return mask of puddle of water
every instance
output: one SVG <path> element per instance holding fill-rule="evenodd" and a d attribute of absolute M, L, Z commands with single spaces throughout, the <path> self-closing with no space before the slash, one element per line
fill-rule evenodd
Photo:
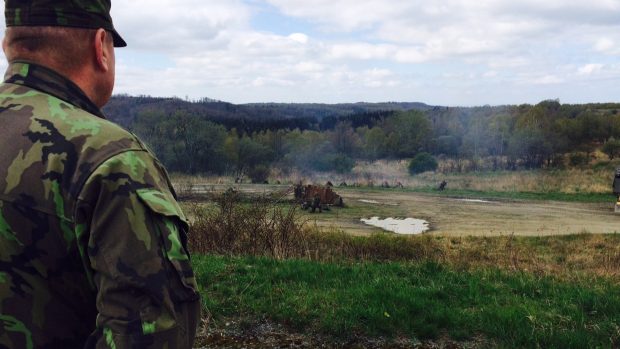
<path fill-rule="evenodd" d="M 380 202 L 374 200 L 370 200 L 360 199 L 359 202 L 373 204 L 380 204 Z"/>
<path fill-rule="evenodd" d="M 398 206 L 398 204 L 396 203 L 383 203 L 373 200 L 372 200 L 361 199 L 357 201 L 364 203 L 380 205 L 393 206 Z"/>
<path fill-rule="evenodd" d="M 431 229 L 427 221 L 418 219 L 411 218 L 401 219 L 389 218 L 383 219 L 379 219 L 379 217 L 373 217 L 369 219 L 361 219 L 361 221 L 368 225 L 374 226 L 389 231 L 399 234 L 406 235 L 413 235 L 420 234 L 426 232 Z"/>
<path fill-rule="evenodd" d="M 454 199 L 454 201 L 466 202 L 477 203 L 493 203 L 492 201 L 476 199 Z"/>

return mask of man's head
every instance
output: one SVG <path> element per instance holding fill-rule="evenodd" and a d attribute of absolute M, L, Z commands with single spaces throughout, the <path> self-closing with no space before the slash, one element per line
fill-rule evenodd
<path fill-rule="evenodd" d="M 114 47 L 124 47 L 126 43 L 115 30 L 109 13 L 111 0 L 5 0 L 5 15 L 7 27 L 3 48 L 8 61 L 24 60 L 46 66 L 64 75 L 80 86 L 93 102 L 101 108 L 109 99 L 113 89 L 115 73 L 115 62 Z"/>

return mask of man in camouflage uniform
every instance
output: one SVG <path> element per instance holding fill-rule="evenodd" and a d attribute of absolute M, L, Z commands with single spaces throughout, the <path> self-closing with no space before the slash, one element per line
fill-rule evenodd
<path fill-rule="evenodd" d="M 111 24 L 109 0 L 5 0 L 6 30 L 3 46 L 9 65 L 4 82 L 0 87 L 0 348 L 191 348 L 199 317 L 199 297 L 186 246 L 188 226 L 163 167 L 135 136 L 105 119 L 100 109 L 109 99 L 114 82 L 114 47 L 126 46 Z"/>

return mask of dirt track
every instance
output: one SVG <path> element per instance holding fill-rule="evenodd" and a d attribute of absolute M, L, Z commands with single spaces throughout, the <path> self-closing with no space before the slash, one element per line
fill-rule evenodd
<path fill-rule="evenodd" d="M 432 233 L 479 235 L 496 235 L 505 234 L 526 235 L 542 235 L 571 234 L 584 232 L 595 233 L 620 233 L 620 216 L 613 213 L 613 204 L 556 202 L 552 201 L 510 201 L 493 199 L 468 201 L 461 199 L 404 192 L 384 191 L 339 190 L 348 206 L 344 209 L 334 209 L 331 213 L 321 216 L 309 216 L 321 226 L 335 226 L 357 234 L 368 233 L 377 230 L 358 221 L 361 217 L 375 216 L 425 219 L 431 223 Z M 363 202 L 359 200 L 374 201 L 379 203 Z"/>
<path fill-rule="evenodd" d="M 347 208 L 335 208 L 331 211 L 320 214 L 307 214 L 307 218 L 321 227 L 335 227 L 354 234 L 368 234 L 379 229 L 361 223 L 360 218 L 380 217 L 413 218 L 428 220 L 431 225 L 431 233 L 437 234 L 464 235 L 550 235 L 583 233 L 620 233 L 620 215 L 614 214 L 611 195 L 609 203 L 585 203 L 546 201 L 505 200 L 501 199 L 471 200 L 403 191 L 354 188 L 334 188 L 343 197 Z M 279 198 L 287 194 L 292 200 L 292 191 L 290 185 L 252 185 L 247 184 L 234 186 L 241 192 L 254 195 L 277 193 Z M 193 193 L 224 192 L 230 185 L 205 184 L 194 186 Z"/>

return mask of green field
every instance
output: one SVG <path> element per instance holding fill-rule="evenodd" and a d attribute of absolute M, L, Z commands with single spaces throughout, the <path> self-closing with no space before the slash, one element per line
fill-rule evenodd
<path fill-rule="evenodd" d="M 461 189 L 448 189 L 444 191 L 438 191 L 434 188 L 416 188 L 409 191 L 416 193 L 423 193 L 447 197 L 475 198 L 488 199 L 528 200 L 545 201 L 579 202 L 590 203 L 608 203 L 613 201 L 613 196 L 609 193 L 573 193 L 551 192 L 522 192 L 500 191 L 484 191 Z M 396 191 L 399 189 L 386 189 Z"/>
<path fill-rule="evenodd" d="M 607 278 L 585 277 L 568 281 L 553 276 L 537 275 L 526 272 L 508 272 L 495 268 L 464 270 L 431 262 L 409 263 L 344 262 L 326 263 L 298 260 L 278 261 L 266 258 L 245 257 L 194 256 L 194 264 L 203 297 L 204 308 L 213 321 L 240 318 L 247 322 L 266 318 L 311 336 L 315 334 L 327 335 L 335 343 L 355 336 L 392 338 L 405 337 L 413 344 L 443 337 L 462 342 L 477 339 L 480 347 L 525 348 L 616 348 L 620 336 L 620 289 L 615 281 Z"/>
<path fill-rule="evenodd" d="M 620 346 L 620 219 L 613 211 L 613 197 L 607 193 L 578 191 L 524 191 L 454 188 L 439 192 L 428 186 L 401 189 L 370 187 L 334 188 L 344 197 L 346 206 L 318 214 L 302 211 L 290 204 L 290 198 L 256 200 L 256 193 L 280 192 L 284 186 L 260 186 L 244 185 L 239 187 L 239 201 L 183 203 L 192 211 L 193 235 L 189 239 L 195 253 L 193 261 L 203 297 L 205 328 L 198 341 L 199 346 L 214 348 L 331 347 L 384 348 L 615 348 Z M 359 219 L 373 216 L 424 219 L 431 223 L 432 232 L 419 236 L 397 236 L 363 224 Z M 492 175 L 480 177 L 481 185 Z"/>

